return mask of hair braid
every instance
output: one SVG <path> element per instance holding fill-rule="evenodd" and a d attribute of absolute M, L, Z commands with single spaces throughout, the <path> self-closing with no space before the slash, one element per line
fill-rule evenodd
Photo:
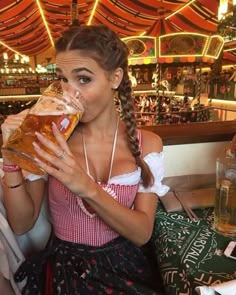
<path fill-rule="evenodd" d="M 131 152 L 135 158 L 137 165 L 141 167 L 141 176 L 144 187 L 150 186 L 153 182 L 153 176 L 146 162 L 142 159 L 140 150 L 139 145 L 139 141 L 137 135 L 137 127 L 133 103 L 133 99 L 131 95 L 131 82 L 128 77 L 127 66 L 124 71 L 123 79 L 119 87 L 118 91 L 119 98 L 121 103 L 123 119 L 126 126 L 128 140 Z"/>

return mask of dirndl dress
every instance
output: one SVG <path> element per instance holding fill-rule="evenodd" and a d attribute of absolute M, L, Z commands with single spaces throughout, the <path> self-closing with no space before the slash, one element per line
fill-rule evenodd
<path fill-rule="evenodd" d="M 61 240 L 57 238 L 54 239 L 50 246 L 46 249 L 33 255 L 20 266 L 15 275 L 16 283 L 27 278 L 27 282 L 22 292 L 23 295 L 86 295 L 90 294 L 99 295 L 109 294 L 120 295 L 155 295 L 164 295 L 160 280 L 158 281 L 159 273 L 154 273 L 148 258 L 144 254 L 142 248 L 136 246 L 129 241 L 121 237 L 119 237 L 105 245 L 98 247 L 84 245 Z"/>
<path fill-rule="evenodd" d="M 80 294 L 85 295 L 89 294 L 100 295 L 108 294 L 121 295 L 164 295 L 158 269 L 153 270 L 152 264 L 142 247 L 138 247 L 128 240 L 120 236 L 115 232 L 97 215 L 88 211 L 89 209 L 80 197 L 76 196 L 53 177 L 49 177 L 49 187 L 48 191 L 50 211 L 55 234 L 50 244 L 45 249 L 30 256 L 19 268 L 15 274 L 16 283 L 26 280 L 26 284 L 22 292 L 23 295 L 75 295 Z M 139 170 L 121 177 L 115 177 L 105 184 L 99 185 L 111 195 L 116 200 L 125 206 L 131 208 L 137 192 L 146 192 L 145 188 L 140 185 L 141 171 Z M 153 153 L 143 157 L 150 167 L 155 179 L 153 186 L 147 190 L 163 196 L 169 188 L 161 184 L 163 177 L 163 153 Z"/>

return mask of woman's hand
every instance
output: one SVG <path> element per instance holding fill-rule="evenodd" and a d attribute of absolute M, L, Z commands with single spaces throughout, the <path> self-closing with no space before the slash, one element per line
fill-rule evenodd
<path fill-rule="evenodd" d="M 52 127 L 53 133 L 56 139 L 57 143 L 55 143 L 50 140 L 42 134 L 36 132 L 37 139 L 39 140 L 40 145 L 35 142 L 33 143 L 35 151 L 40 157 L 35 159 L 40 167 L 49 174 L 56 178 L 62 183 L 71 191 L 76 194 L 83 195 L 83 188 L 85 189 L 88 184 L 89 179 L 90 179 L 81 167 L 71 152 L 63 134 L 57 128 L 56 124 L 53 124 Z M 44 146 L 48 150 L 51 152 L 49 153 L 45 151 Z M 78 181 L 78 176 L 79 178 L 80 181 Z M 40 147 L 42 144 L 42 148 Z"/>
<path fill-rule="evenodd" d="M 1 126 L 2 134 L 3 144 L 5 144 L 12 133 L 15 130 L 19 127 L 25 118 L 29 111 L 29 109 L 27 109 L 15 115 L 9 115 L 2 124 Z"/>

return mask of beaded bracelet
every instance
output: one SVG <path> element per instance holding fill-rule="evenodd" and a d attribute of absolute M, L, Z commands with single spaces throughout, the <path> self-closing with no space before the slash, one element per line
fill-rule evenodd
<path fill-rule="evenodd" d="M 16 165 L 12 165 L 3 163 L 3 164 L 2 168 L 4 172 L 9 172 L 9 173 L 13 172 L 17 172 L 21 171 L 21 168 L 20 167 Z"/>

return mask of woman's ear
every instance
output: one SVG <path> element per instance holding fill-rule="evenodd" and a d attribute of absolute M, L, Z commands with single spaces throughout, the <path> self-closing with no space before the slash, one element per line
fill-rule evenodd
<path fill-rule="evenodd" d="M 111 82 L 112 80 L 112 89 L 117 89 L 119 86 L 123 77 L 123 70 L 122 68 L 118 68 L 113 72 Z"/>

